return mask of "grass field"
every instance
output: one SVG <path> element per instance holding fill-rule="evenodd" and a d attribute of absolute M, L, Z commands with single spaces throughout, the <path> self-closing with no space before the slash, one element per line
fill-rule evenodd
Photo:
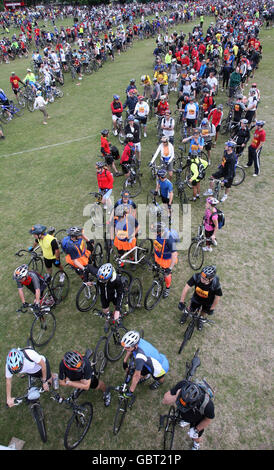
<path fill-rule="evenodd" d="M 143 449 L 162 450 L 162 434 L 157 432 L 159 415 L 168 410 L 161 404 L 164 393 L 182 379 L 186 360 L 191 358 L 196 348 L 200 348 L 201 365 L 196 376 L 205 378 L 217 389 L 215 401 L 216 417 L 204 435 L 203 450 L 269 450 L 273 448 L 272 436 L 273 432 L 272 390 L 273 378 L 273 327 L 270 304 L 273 251 L 273 227 L 271 216 L 273 207 L 271 131 L 274 123 L 273 108 L 273 30 L 262 30 L 260 36 L 263 46 L 263 59 L 255 76 L 262 97 L 257 116 L 266 120 L 267 140 L 262 153 L 261 176 L 252 179 L 252 169 L 248 169 L 245 183 L 233 189 L 223 208 L 227 222 L 218 236 L 218 246 L 213 253 L 206 255 L 206 263 L 216 263 L 224 294 L 214 316 L 215 325 L 195 334 L 180 357 L 177 353 L 185 328 L 179 325 L 180 314 L 177 307 L 183 286 L 193 273 L 187 262 L 187 251 L 179 252 L 180 261 L 174 271 L 170 297 L 150 313 L 143 308 L 124 321 L 127 328 L 144 328 L 146 339 L 168 356 L 170 367 L 165 383 L 158 391 L 150 391 L 146 384 L 137 388 L 137 397 L 133 410 L 128 413 L 122 429 L 117 438 L 111 433 L 116 405 L 115 397 L 109 409 L 104 408 L 100 392 L 88 392 L 86 398 L 93 402 L 94 416 L 90 431 L 79 448 L 98 450 Z M 111 126 L 110 104 L 113 93 L 119 93 L 123 99 L 130 79 L 134 76 L 138 83 L 142 74 L 152 74 L 152 53 L 155 43 L 153 39 L 135 43 L 131 49 L 90 77 L 85 77 L 79 87 L 66 76 L 63 99 L 50 105 L 49 110 L 51 117 L 46 127 L 42 125 L 41 112 L 30 113 L 26 110 L 23 117 L 6 125 L 6 140 L 1 142 L 0 150 L 1 180 L 1 328 L 0 357 L 1 373 L 0 443 L 7 446 L 13 435 L 25 441 L 25 450 L 62 449 L 64 429 L 69 413 L 44 395 L 41 399 L 45 411 L 49 442 L 42 444 L 29 412 L 24 405 L 6 410 L 4 370 L 6 354 L 11 347 L 25 346 L 32 320 L 30 316 L 14 313 L 20 304 L 12 274 L 19 261 L 14 255 L 17 250 L 29 246 L 32 241 L 28 231 L 32 224 L 39 223 L 60 228 L 84 224 L 88 218 L 83 216 L 83 208 L 91 201 L 87 193 L 97 188 L 94 166 L 100 152 L 100 129 Z M 71 273 L 71 289 L 68 299 L 56 309 L 57 329 L 54 339 L 42 351 L 50 360 L 52 370 L 56 372 L 64 352 L 73 348 L 84 352 L 86 347 L 94 347 L 103 332 L 103 321 L 91 315 L 78 312 L 75 306 L 75 298 L 80 282 Z M 151 121 L 148 128 L 148 138 L 142 140 L 143 188 L 149 190 L 151 183 L 146 165 L 156 147 L 155 123 Z M 23 79 L 30 60 L 17 60 L 0 68 L 0 86 L 12 97 L 9 87 L 9 76 L 13 70 Z M 108 384 L 120 384 L 124 374 L 121 362 L 107 365 L 103 380 Z M 201 198 L 192 209 L 192 233 L 196 231 L 204 212 L 205 198 Z M 174 450 L 189 449 L 190 443 L 185 430 L 177 430 Z M 220 138 L 212 156 L 214 170 L 221 159 L 224 140 Z M 14 397 L 23 393 L 26 381 L 15 378 L 13 382 Z M 136 276 L 143 277 L 146 288 L 151 280 L 148 274 L 136 270 Z M 122 183 L 121 179 L 115 179 L 114 194 L 118 198 Z M 138 203 L 145 203 L 146 191 L 137 198 Z M 176 30 L 190 31 L 192 25 L 184 25 Z M 217 102 L 226 102 L 225 94 L 219 94 Z M 175 96 L 171 96 L 171 109 L 175 110 Z M 202 193 L 206 188 L 205 180 L 202 184 Z M 111 142 L 118 144 L 113 136 Z"/>

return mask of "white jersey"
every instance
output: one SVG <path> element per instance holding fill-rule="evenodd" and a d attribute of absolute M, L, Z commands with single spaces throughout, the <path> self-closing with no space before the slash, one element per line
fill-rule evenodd
<path fill-rule="evenodd" d="M 20 372 L 20 374 L 34 374 L 40 371 L 42 366 L 38 363 L 42 361 L 43 359 L 45 363 L 46 362 L 46 358 L 35 351 L 31 349 L 26 348 L 26 352 L 27 356 L 31 359 L 31 361 L 25 357 L 24 358 L 23 367 Z M 11 374 L 6 364 L 6 369 L 5 374 L 7 379 L 13 377 L 13 374 Z"/>
<path fill-rule="evenodd" d="M 135 107 L 134 114 L 136 114 L 141 117 L 146 117 L 149 113 L 149 104 L 144 101 L 143 101 L 140 103 L 138 102 Z"/>

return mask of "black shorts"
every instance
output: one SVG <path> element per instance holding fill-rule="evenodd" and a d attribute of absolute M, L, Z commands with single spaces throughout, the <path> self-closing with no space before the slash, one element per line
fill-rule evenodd
<path fill-rule="evenodd" d="M 245 116 L 246 117 L 244 118 L 248 120 L 248 124 L 250 124 L 251 123 L 253 118 L 255 114 L 255 111 L 247 111 Z"/>
<path fill-rule="evenodd" d="M 186 120 L 187 122 L 187 127 L 195 128 L 196 126 L 196 120 L 194 119 L 188 119 Z"/>
<path fill-rule="evenodd" d="M 129 172 L 129 170 L 130 168 L 128 163 L 122 163 L 121 166 L 123 174 L 128 174 Z"/>
<path fill-rule="evenodd" d="M 196 301 L 197 300 L 192 298 L 191 300 L 190 307 L 190 311 L 192 311 L 192 312 L 201 307 L 202 307 L 202 312 L 209 314 L 210 309 L 211 311 L 211 306 L 207 305 L 203 305 L 203 304 Z"/>
<path fill-rule="evenodd" d="M 151 374 L 151 371 L 145 366 L 144 365 L 141 371 L 141 376 L 144 377 L 149 374 Z M 154 380 L 158 380 L 159 378 L 163 378 L 166 374 L 165 372 L 162 376 L 158 377 L 156 377 L 152 375 L 152 377 Z"/>
<path fill-rule="evenodd" d="M 54 259 L 48 259 L 44 258 L 44 261 L 46 268 L 51 268 L 52 266 L 53 265 L 57 267 L 61 266 L 60 265 L 60 263 L 58 264 L 56 264 L 56 262 L 58 260 Z"/>
<path fill-rule="evenodd" d="M 18 93 L 18 89 L 14 88 L 12 88 L 13 91 L 16 96 Z"/>
<path fill-rule="evenodd" d="M 51 371 L 49 362 L 47 358 L 46 359 L 46 380 L 49 380 L 51 377 Z M 33 374 L 27 374 L 34 377 L 41 378 L 42 376 L 42 369 L 39 370 L 39 371 Z"/>
<path fill-rule="evenodd" d="M 169 204 L 169 198 L 167 198 L 163 196 L 161 196 L 162 202 L 168 204 Z"/>
<path fill-rule="evenodd" d="M 99 382 L 98 378 L 94 375 L 93 374 L 91 378 L 90 389 L 96 389 L 98 386 Z"/>
<path fill-rule="evenodd" d="M 117 303 L 117 297 L 114 295 L 110 297 L 111 298 L 105 299 L 105 298 L 101 296 L 101 304 L 103 309 L 105 309 L 109 307 L 110 303 L 112 303 L 115 307 Z"/>
<path fill-rule="evenodd" d="M 204 147 L 206 151 L 210 151 L 212 147 L 212 141 L 208 141 L 210 142 L 205 142 L 205 143 Z"/>
<path fill-rule="evenodd" d="M 114 160 L 112 155 L 105 155 L 104 157 L 107 165 L 112 165 L 113 161 Z"/>
<path fill-rule="evenodd" d="M 212 174 L 212 177 L 218 179 L 225 178 L 224 174 L 223 176 L 223 172 L 222 170 L 218 170 L 216 173 Z M 230 188 L 232 186 L 233 178 L 230 178 L 226 180 L 228 181 L 224 183 L 224 185 L 226 188 Z"/>
<path fill-rule="evenodd" d="M 136 118 L 141 124 L 146 125 L 147 121 L 147 117 L 138 116 L 137 114 Z"/>

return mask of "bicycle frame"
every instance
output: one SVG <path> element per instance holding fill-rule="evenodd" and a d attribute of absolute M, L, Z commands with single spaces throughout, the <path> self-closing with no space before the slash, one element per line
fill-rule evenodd
<path fill-rule="evenodd" d="M 143 254 L 141 258 L 138 258 L 138 250 L 142 252 L 146 252 L 147 251 L 143 248 L 137 245 L 135 247 L 128 251 L 123 255 L 120 257 L 115 259 L 119 266 L 123 263 L 125 263 L 135 265 L 139 264 L 145 257 Z M 134 260 L 130 259 L 128 259 L 128 256 L 132 253 L 134 253 Z"/>

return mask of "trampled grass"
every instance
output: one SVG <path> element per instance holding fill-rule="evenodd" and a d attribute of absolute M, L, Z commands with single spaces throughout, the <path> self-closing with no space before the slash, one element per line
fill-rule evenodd
<path fill-rule="evenodd" d="M 248 170 L 245 183 L 234 189 L 224 205 L 226 224 L 218 236 L 218 246 L 213 253 L 206 255 L 205 263 L 216 263 L 224 294 L 214 316 L 215 326 L 196 333 L 179 357 L 177 353 L 185 328 L 179 325 L 180 316 L 177 306 L 183 286 L 193 273 L 188 264 L 186 251 L 180 252 L 180 261 L 174 270 L 171 295 L 151 312 L 141 309 L 124 321 L 127 328 L 145 328 L 145 338 L 168 356 L 170 367 L 165 383 L 158 391 L 150 391 L 147 384 L 138 387 L 134 409 L 130 411 L 118 436 L 113 436 L 112 428 L 116 404 L 115 396 L 109 409 L 104 408 L 100 392 L 88 392 L 86 398 L 92 401 L 94 408 L 93 425 L 79 449 L 137 449 L 160 450 L 162 446 L 162 434 L 157 432 L 159 414 L 168 410 L 161 404 L 164 393 L 183 377 L 186 360 L 191 358 L 196 348 L 200 348 L 201 366 L 196 376 L 206 378 L 217 390 L 215 401 L 216 417 L 205 433 L 203 449 L 272 449 L 272 441 L 272 342 L 273 332 L 270 307 L 273 240 L 271 218 L 273 205 L 271 136 L 274 122 L 272 84 L 273 69 L 272 54 L 273 31 L 262 30 L 260 37 L 263 44 L 263 59 L 255 76 L 262 96 L 257 116 L 266 120 L 267 140 L 262 153 L 262 166 L 260 178 L 251 178 L 252 170 Z M 79 87 L 65 76 L 64 98 L 48 107 L 51 117 L 47 126 L 43 126 L 40 114 L 25 111 L 24 116 L 6 126 L 6 140 L 1 143 L 0 154 L 1 176 L 1 324 L 0 362 L 2 370 L 0 400 L 5 403 L 4 363 L 7 352 L 13 346 L 25 346 L 32 320 L 30 316 L 15 313 L 20 301 L 12 278 L 13 269 L 21 262 L 13 255 L 20 248 L 27 247 L 32 241 L 28 233 L 30 226 L 37 222 L 60 228 L 84 224 L 88 219 L 82 215 L 85 205 L 92 202 L 87 193 L 97 188 L 94 166 L 100 153 L 100 130 L 105 127 L 111 128 L 110 102 L 115 92 L 125 97 L 125 90 L 132 76 L 139 82 L 140 76 L 145 73 L 152 75 L 154 40 L 135 42 L 132 48 L 92 76 L 84 78 Z M 71 289 L 68 299 L 56 309 L 57 329 L 54 339 L 41 351 L 49 358 L 53 372 L 57 371 L 59 363 L 65 351 L 73 348 L 84 351 L 86 347 L 94 347 L 103 331 L 103 321 L 89 313 L 79 313 L 75 306 L 75 296 L 80 284 L 78 279 L 71 274 Z M 13 435 L 26 441 L 24 449 L 63 449 L 64 426 L 69 416 L 68 412 L 44 395 L 41 399 L 45 412 L 48 431 L 48 443 L 42 444 L 28 410 L 22 405 L 9 410 L 1 407 L 0 442 L 6 446 Z M 143 191 L 136 201 L 144 204 L 151 182 L 146 165 L 156 147 L 155 123 L 151 121 L 148 128 L 148 139 L 142 139 Z M 0 87 L 8 90 L 10 73 L 14 70 L 20 77 L 24 77 L 29 60 L 17 60 L 0 68 Z M 119 384 L 123 377 L 122 363 L 108 363 L 103 379 L 108 384 Z M 205 198 L 192 206 L 192 232 L 194 233 L 203 215 Z M 178 430 L 174 449 L 188 449 L 190 444 L 185 431 Z M 221 158 L 224 140 L 220 138 L 213 152 L 213 163 L 211 168 L 215 169 Z M 144 279 L 144 293 L 152 280 L 150 274 L 137 270 L 134 275 Z M 16 378 L 13 382 L 14 396 L 24 391 L 25 381 Z M 119 195 L 122 183 L 121 179 L 115 179 L 115 198 Z M 177 30 L 190 31 L 192 25 L 184 25 Z M 224 103 L 227 98 L 221 93 L 216 101 Z M 171 96 L 171 108 L 175 111 L 175 96 Z M 201 191 L 207 188 L 204 180 Z M 113 136 L 112 143 L 117 143 Z"/>

